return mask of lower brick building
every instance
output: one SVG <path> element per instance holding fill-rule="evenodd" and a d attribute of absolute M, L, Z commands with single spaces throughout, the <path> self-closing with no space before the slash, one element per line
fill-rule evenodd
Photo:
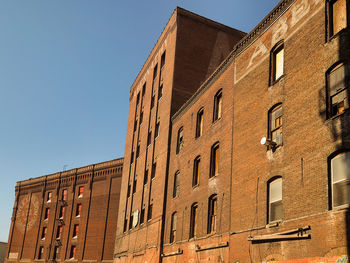
<path fill-rule="evenodd" d="M 123 162 L 122 158 L 44 176 L 37 178 L 21 181 L 16 184 L 16 194 L 5 262 L 63 262 L 68 260 L 75 262 L 112 262 L 116 229 L 117 225 L 116 218 L 117 218 Z"/>

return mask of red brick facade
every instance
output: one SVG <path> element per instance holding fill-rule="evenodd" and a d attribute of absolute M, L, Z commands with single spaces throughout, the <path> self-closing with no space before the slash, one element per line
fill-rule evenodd
<path fill-rule="evenodd" d="M 350 168 L 335 169 L 335 160 L 341 160 L 350 166 L 350 137 L 349 96 L 349 72 L 336 89 L 332 90 L 334 76 L 350 64 L 349 35 L 350 2 L 342 0 L 333 1 L 311 0 L 283 0 L 266 16 L 262 22 L 232 48 L 231 52 L 214 71 L 209 70 L 210 74 L 201 74 L 207 70 L 206 52 L 201 59 L 193 60 L 188 55 L 202 52 L 191 45 L 179 48 L 178 43 L 185 38 L 180 34 L 181 20 L 173 15 L 165 29 L 131 90 L 129 121 L 118 226 L 130 219 L 130 212 L 146 207 L 145 219 L 148 205 L 141 196 L 146 194 L 153 203 L 152 219 L 139 224 L 136 211 L 133 227 L 118 227 L 114 262 L 343 262 L 347 262 L 349 237 L 348 182 Z M 157 104 L 162 107 L 150 125 L 160 119 L 161 129 L 159 137 L 146 148 L 147 133 L 141 128 L 134 132 L 132 128 L 140 112 L 136 106 L 137 87 L 152 81 L 152 75 L 144 77 L 146 71 L 151 71 L 165 49 L 167 62 L 175 60 L 175 68 L 164 67 L 173 74 L 164 76 L 164 81 L 171 81 L 162 92 L 170 95 Z M 131 153 L 139 140 L 143 145 L 135 162 L 130 162 Z M 137 190 L 127 195 L 128 183 L 131 188 L 137 174 Z M 193 40 L 186 43 L 202 39 L 189 32 L 194 28 L 184 23 Z M 150 179 L 152 163 L 157 162 L 155 179 Z M 170 27 L 178 31 L 176 37 L 170 34 L 164 36 Z M 144 172 L 148 169 L 148 182 L 143 184 Z M 184 70 L 184 66 L 199 67 L 194 70 Z M 165 38 L 167 46 L 158 51 Z M 344 177 L 341 182 L 337 181 L 341 173 Z M 164 103 L 172 110 L 164 110 Z M 176 52 L 171 51 L 176 42 Z M 192 80 L 190 87 L 184 86 Z"/>
<path fill-rule="evenodd" d="M 16 186 L 16 195 L 10 231 L 7 254 L 5 262 L 62 262 L 66 261 L 81 262 L 112 262 L 119 200 L 123 159 L 109 161 L 41 177 L 18 182 Z"/>

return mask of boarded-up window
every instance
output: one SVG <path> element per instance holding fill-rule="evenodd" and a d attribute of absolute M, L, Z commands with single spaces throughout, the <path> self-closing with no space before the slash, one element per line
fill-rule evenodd
<path fill-rule="evenodd" d="M 199 204 L 195 203 L 191 206 L 191 212 L 190 225 L 189 238 L 192 238 L 196 236 L 197 228 L 197 223 L 198 209 L 198 205 Z"/>
<path fill-rule="evenodd" d="M 176 239 L 176 232 L 177 218 L 177 214 L 175 211 L 172 215 L 171 220 L 170 237 L 170 243 L 174 242 Z"/>
<path fill-rule="evenodd" d="M 197 114 L 196 132 L 196 138 L 200 137 L 202 135 L 203 129 L 203 116 L 204 116 L 203 114 L 204 112 L 202 108 Z"/>
<path fill-rule="evenodd" d="M 347 27 L 347 17 L 346 4 L 346 0 L 335 0 L 330 2 L 329 8 L 330 12 L 330 19 L 329 17 L 330 25 L 330 36 L 332 36 L 336 34 L 341 30 Z"/>
<path fill-rule="evenodd" d="M 221 118 L 222 116 L 222 92 L 221 90 L 215 95 L 214 100 L 214 110 L 213 121 L 215 121 Z"/>
<path fill-rule="evenodd" d="M 279 104 L 275 106 L 269 111 L 269 136 L 273 142 L 275 142 L 277 146 L 280 145 L 282 145 L 282 126 L 283 122 L 282 109 L 282 104 Z"/>
<path fill-rule="evenodd" d="M 282 219 L 283 208 L 282 203 L 282 178 L 277 178 L 269 183 L 269 222 L 273 222 L 278 221 Z"/>
<path fill-rule="evenodd" d="M 209 198 L 208 209 L 208 233 L 212 233 L 216 232 L 217 211 L 217 195 L 213 195 Z"/>
<path fill-rule="evenodd" d="M 179 176 L 180 178 L 180 173 L 181 172 L 177 171 L 174 176 L 173 194 L 173 198 L 178 197 L 179 193 L 179 186 L 180 188 L 179 180 L 180 182 Z"/>
<path fill-rule="evenodd" d="M 210 172 L 210 177 L 217 176 L 219 173 L 219 143 L 217 143 L 213 145 L 211 149 L 211 155 Z"/>
<path fill-rule="evenodd" d="M 350 203 L 350 152 L 344 152 L 334 157 L 331 161 L 331 168 L 332 186 L 333 208 L 348 204 Z"/>
<path fill-rule="evenodd" d="M 329 117 L 334 116 L 342 113 L 345 109 L 349 108 L 349 93 L 350 71 L 350 66 L 340 63 L 327 73 L 327 79 L 329 99 Z"/>
<path fill-rule="evenodd" d="M 192 186 L 194 186 L 198 185 L 199 181 L 200 164 L 200 156 L 198 156 L 194 161 L 193 173 L 193 177 Z"/>

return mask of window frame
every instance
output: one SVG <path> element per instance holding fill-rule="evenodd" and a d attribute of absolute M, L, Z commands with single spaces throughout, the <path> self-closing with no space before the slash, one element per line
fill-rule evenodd
<path fill-rule="evenodd" d="M 203 133 L 204 119 L 204 108 L 201 108 L 197 113 L 196 128 L 196 132 L 195 137 L 197 138 L 201 137 Z"/>
<path fill-rule="evenodd" d="M 193 168 L 193 172 L 192 183 L 192 187 L 198 186 L 199 184 L 200 169 L 201 165 L 200 164 L 201 160 L 201 156 L 199 155 L 194 159 Z"/>
<path fill-rule="evenodd" d="M 283 104 L 281 103 L 277 103 L 270 108 L 268 112 L 268 138 L 275 143 L 276 143 L 276 145 L 272 146 L 269 147 L 276 148 L 280 146 L 283 146 Z M 277 142 L 273 140 L 273 133 L 279 131 L 280 129 L 280 142 Z M 274 119 L 272 119 L 273 113 L 278 110 L 281 109 L 281 115 Z M 280 118 L 280 122 L 279 120 L 280 125 L 276 128 L 277 127 L 272 128 L 272 124 L 274 120 L 275 124 L 275 127 L 277 118 Z"/>
<path fill-rule="evenodd" d="M 268 208 L 267 219 L 267 224 L 269 224 L 277 222 L 281 222 L 283 219 L 283 180 L 282 176 L 273 176 L 267 183 L 267 196 L 268 200 L 267 204 Z M 281 199 L 276 201 L 271 202 L 271 185 L 280 180 L 281 182 L 281 190 L 280 188 L 281 194 Z M 278 202 L 281 202 L 282 211 L 281 214 L 281 218 L 280 218 L 273 220 L 271 218 L 272 211 L 271 204 L 276 203 Z"/>
<path fill-rule="evenodd" d="M 198 216 L 198 203 L 196 202 L 191 205 L 190 223 L 189 239 L 194 238 L 195 238 L 197 234 L 197 230 Z"/>
<path fill-rule="evenodd" d="M 209 197 L 208 202 L 208 220 L 207 233 L 210 234 L 215 233 L 217 230 L 217 212 L 218 198 L 217 194 L 213 194 Z M 215 214 L 214 211 L 214 203 L 215 205 Z M 213 226 L 213 222 L 214 220 L 214 224 Z"/>
<path fill-rule="evenodd" d="M 215 142 L 212 146 L 211 148 L 210 155 L 210 169 L 209 178 L 211 178 L 215 177 L 219 175 L 219 169 L 220 151 L 220 144 L 219 142 Z"/>
<path fill-rule="evenodd" d="M 281 40 L 271 49 L 270 54 L 270 77 L 269 86 L 273 86 L 276 83 L 282 78 L 284 77 L 285 73 L 285 55 L 284 40 Z M 277 56 L 281 51 L 283 52 L 282 59 L 283 59 L 282 64 L 282 74 L 281 74 L 277 76 Z"/>
<path fill-rule="evenodd" d="M 174 175 L 173 190 L 173 198 L 175 198 L 179 196 L 180 184 L 179 179 L 180 181 L 180 172 L 181 171 L 177 170 Z"/>
<path fill-rule="evenodd" d="M 176 211 L 172 213 L 171 217 L 170 232 L 169 241 L 170 243 L 174 243 L 176 240 L 177 223 L 177 213 Z"/>
<path fill-rule="evenodd" d="M 349 64 L 345 61 L 342 60 L 335 63 L 327 70 L 325 75 L 326 81 L 326 94 L 327 114 L 327 118 L 332 118 L 340 115 L 350 108 L 350 76 L 350 64 Z M 331 91 L 330 78 L 331 74 L 341 67 L 344 67 L 344 88 L 340 90 L 340 89 L 335 92 L 336 93 L 331 95 Z M 342 112 L 333 113 L 333 109 L 332 98 L 342 93 L 343 92 L 347 93 L 348 98 L 347 102 L 345 98 L 344 108 Z M 346 103 L 348 104 L 346 108 Z"/>
<path fill-rule="evenodd" d="M 223 99 L 222 93 L 222 89 L 218 90 L 214 97 L 213 114 L 213 123 L 221 119 L 222 117 Z"/>
<path fill-rule="evenodd" d="M 329 187 L 329 201 L 330 209 L 334 210 L 339 209 L 348 208 L 350 205 L 350 201 L 349 199 L 349 203 L 345 203 L 335 206 L 334 201 L 334 195 L 335 191 L 334 189 L 334 185 L 337 184 L 345 182 L 349 182 L 350 185 L 350 176 L 349 174 L 349 178 L 343 179 L 336 182 L 334 182 L 333 176 L 333 166 L 332 161 L 337 158 L 338 158 L 343 155 L 349 154 L 349 159 L 350 157 L 350 149 L 342 149 L 331 154 L 328 159 L 329 181 L 330 186 Z"/>
<path fill-rule="evenodd" d="M 332 39 L 349 26 L 349 20 L 350 20 L 348 11 L 349 5 L 348 5 L 346 0 L 345 1 L 345 6 L 346 4 L 345 11 L 346 19 L 346 23 L 345 27 L 341 28 L 339 31 L 335 32 L 334 29 L 334 23 L 333 18 L 334 16 L 333 11 L 333 7 L 336 2 L 341 0 L 328 0 L 326 1 L 327 9 L 327 21 L 326 25 L 327 33 L 327 39 L 328 41 Z"/>
<path fill-rule="evenodd" d="M 184 129 L 182 125 L 178 130 L 177 137 L 176 154 L 179 154 L 181 151 L 184 145 Z"/>

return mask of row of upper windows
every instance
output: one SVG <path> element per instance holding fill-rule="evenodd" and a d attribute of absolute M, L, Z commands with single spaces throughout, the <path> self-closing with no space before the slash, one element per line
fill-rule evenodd
<path fill-rule="evenodd" d="M 59 259 L 60 249 L 61 251 L 61 245 L 56 245 L 54 248 L 53 252 L 52 259 L 55 260 Z M 71 245 L 70 253 L 69 255 L 69 259 L 75 259 L 76 255 L 76 245 Z M 44 246 L 40 246 L 38 252 L 37 259 L 44 259 Z M 49 251 L 49 250 L 50 249 L 46 250 Z"/>
<path fill-rule="evenodd" d="M 68 191 L 67 189 L 63 189 L 61 195 L 61 200 L 63 201 L 67 201 L 68 197 Z M 46 202 L 49 203 L 52 201 L 53 193 L 53 192 L 49 191 L 51 192 L 47 192 L 46 197 Z M 82 198 L 83 197 L 84 187 L 85 186 L 80 186 L 78 189 L 78 198 Z"/>
<path fill-rule="evenodd" d="M 346 151 L 331 155 L 329 164 L 330 166 L 330 179 L 331 201 L 332 209 L 348 207 L 350 203 L 350 151 Z M 268 181 L 267 185 L 268 199 L 267 223 L 271 223 L 281 221 L 283 217 L 283 210 L 282 177 L 276 176 Z M 209 234 L 216 231 L 217 205 L 217 195 L 213 195 L 209 198 L 208 205 L 208 214 L 207 233 Z M 193 203 L 191 207 L 190 221 L 189 238 L 195 237 L 197 232 L 198 203 Z M 176 232 L 177 212 L 174 212 L 171 217 L 170 230 L 170 244 L 176 240 Z"/>
<path fill-rule="evenodd" d="M 217 120 L 221 119 L 222 115 L 222 90 L 219 90 L 214 97 L 213 106 L 213 122 L 217 121 Z M 204 118 L 204 108 L 201 108 L 197 113 L 196 126 L 195 137 L 197 138 L 201 136 L 203 132 Z M 183 132 L 184 130 L 182 126 L 178 131 L 177 142 L 176 153 L 179 153 L 182 149 L 184 144 L 183 137 Z"/>

